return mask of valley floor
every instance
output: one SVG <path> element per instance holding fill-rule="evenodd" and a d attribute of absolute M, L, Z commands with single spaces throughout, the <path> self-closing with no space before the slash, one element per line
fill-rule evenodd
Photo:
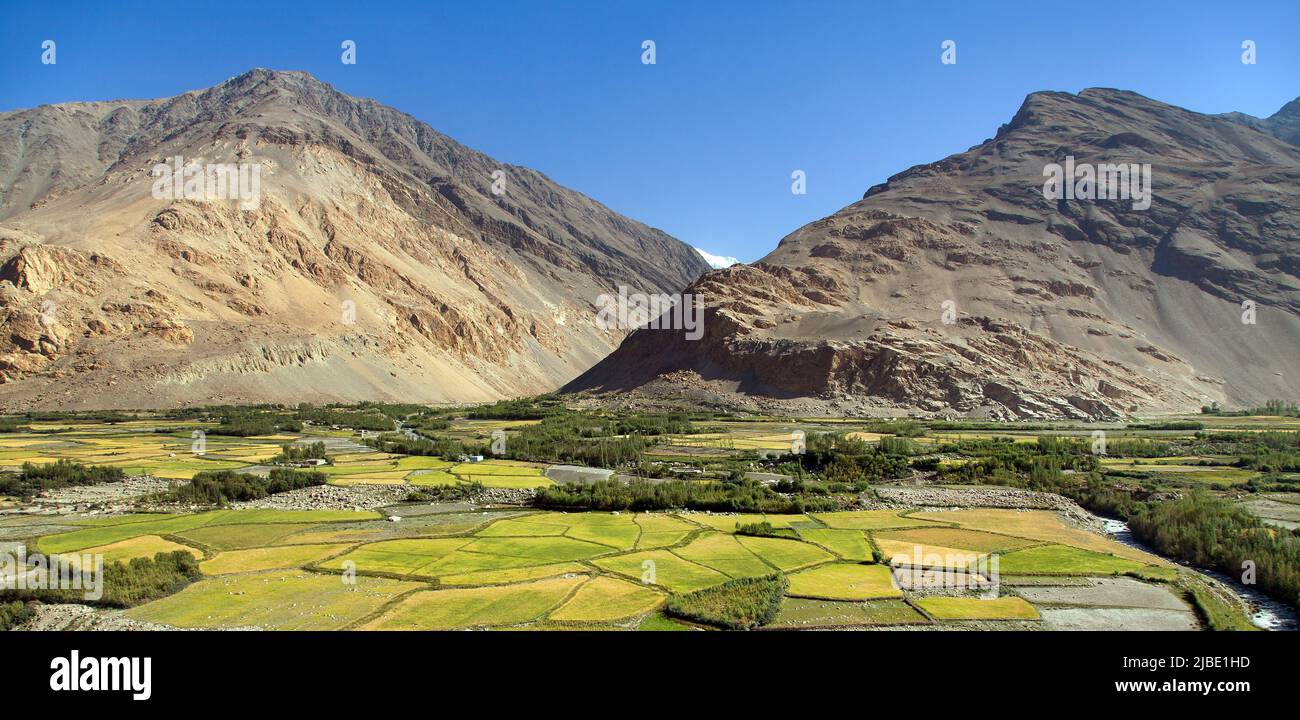
<path fill-rule="evenodd" d="M 537 488 L 589 483 L 612 475 L 566 465 L 494 458 L 452 460 L 376 450 L 361 431 L 323 427 L 244 437 L 197 434 L 216 423 L 143 419 L 109 423 L 86 420 L 35 422 L 0 437 L 0 463 L 14 468 L 65 461 L 123 468 L 123 481 L 58 488 L 0 504 L 0 542 L 48 557 L 102 556 L 107 564 L 182 550 L 195 556 L 202 577 L 175 593 L 120 610 L 50 603 L 39 607 L 26 629 L 529 629 L 706 630 L 711 624 L 673 612 L 671 600 L 750 578 L 783 577 L 784 595 L 762 626 L 767 629 L 1052 630 L 1192 630 L 1232 624 L 1245 627 L 1248 609 L 1226 585 L 1194 570 L 1107 537 L 1094 516 L 1062 496 L 1008 487 L 942 484 L 922 471 L 851 497 L 852 509 L 784 513 L 554 511 L 529 506 Z M 896 435 L 843 420 L 721 420 L 706 432 L 665 436 L 644 454 L 688 478 L 708 476 L 711 461 L 783 452 L 793 434 L 832 431 L 868 443 Z M 327 483 L 213 510 L 162 503 L 160 495 L 204 471 L 265 472 L 285 444 L 300 445 L 325 442 Z M 1226 493 L 1258 474 L 1232 467 L 1194 464 L 1203 457 L 1104 459 L 1103 464 Z M 1035 442 L 1042 429 L 936 430 L 908 440 L 921 452 L 970 441 Z M 1280 528 L 1294 527 L 1295 492 L 1246 495 L 1240 505 Z M 444 432 L 465 440 L 518 431 L 539 421 L 458 419 Z M 420 500 L 418 492 L 474 485 L 475 493 L 459 499 Z M 950 469 L 973 460 L 947 453 L 934 461 Z M 1090 427 L 1054 428 L 1056 435 L 1090 437 Z M 759 472 L 754 479 L 772 483 L 788 476 Z M 1175 436 L 1182 431 L 1148 431 L 1151 437 Z"/>

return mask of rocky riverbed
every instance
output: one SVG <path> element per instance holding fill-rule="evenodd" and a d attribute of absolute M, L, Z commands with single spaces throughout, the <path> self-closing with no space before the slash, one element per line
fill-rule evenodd
<path fill-rule="evenodd" d="M 79 512 L 91 510 L 110 511 L 121 511 L 130 507 L 133 501 L 148 495 L 167 490 L 179 481 L 145 475 L 127 477 L 119 481 L 93 485 L 75 486 L 46 491 L 33 498 L 29 504 L 39 508 L 57 508 L 71 512 Z"/>
<path fill-rule="evenodd" d="M 140 621 L 127 617 L 119 610 L 112 610 L 74 604 L 36 604 L 36 616 L 15 629 L 22 631 L 151 631 L 178 630 L 175 627 Z"/>
<path fill-rule="evenodd" d="M 371 510 L 403 502 L 414 488 L 402 485 L 359 485 L 345 486 L 324 485 L 297 489 L 255 500 L 234 503 L 230 506 L 235 509 L 313 510 L 324 509 L 351 510 Z"/>

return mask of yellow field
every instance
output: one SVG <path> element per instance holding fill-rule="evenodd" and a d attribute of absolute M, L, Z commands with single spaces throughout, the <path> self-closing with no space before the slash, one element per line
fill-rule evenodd
<path fill-rule="evenodd" d="M 376 618 L 362 625 L 360 629 L 395 630 L 433 630 L 496 625 L 512 625 L 536 620 L 563 601 L 588 579 L 587 575 L 543 580 L 519 584 L 466 589 L 433 590 L 414 593 Z"/>
<path fill-rule="evenodd" d="M 936 596 L 917 599 L 916 604 L 933 617 L 942 620 L 1036 620 L 1040 618 L 1038 611 L 1021 597 L 1007 596 L 989 599 L 976 597 L 946 597 Z"/>
<path fill-rule="evenodd" d="M 889 568 L 882 565 L 869 565 L 842 563 L 830 563 L 789 575 L 789 596 L 833 600 L 862 600 L 901 597 L 902 593 L 895 584 Z"/>
<path fill-rule="evenodd" d="M 102 554 L 105 564 L 116 562 L 127 562 L 136 557 L 151 558 L 159 552 L 187 551 L 195 557 L 200 559 L 204 556 L 202 552 L 194 548 L 164 539 L 155 535 L 144 535 L 100 546 L 87 548 L 78 552 L 78 555 L 83 554 L 95 555 Z"/>
<path fill-rule="evenodd" d="M 579 589 L 570 600 L 549 615 L 550 620 L 582 622 L 610 622 L 650 612 L 663 603 L 664 596 L 648 587 L 609 577 L 602 576 L 594 578 Z"/>
<path fill-rule="evenodd" d="M 984 555 L 973 551 L 934 545 L 923 545 L 912 542 L 886 539 L 878 536 L 874 540 L 888 563 L 914 567 L 960 569 L 968 568 L 979 560 Z"/>
<path fill-rule="evenodd" d="M 807 515 L 775 515 L 748 513 L 725 514 L 684 513 L 678 516 L 683 519 L 717 530 L 725 532 L 734 532 L 737 525 L 755 524 L 765 522 L 769 523 L 775 528 L 787 528 L 796 522 L 807 522 Z"/>
<path fill-rule="evenodd" d="M 1110 554 L 1148 564 L 1168 565 L 1167 561 L 1092 532 L 1066 525 L 1057 513 L 1045 510 L 1025 511 L 998 509 L 980 509 L 915 513 L 914 517 L 941 522 L 950 522 L 969 528 L 1018 537 L 1059 543 Z"/>
<path fill-rule="evenodd" d="M 347 548 L 345 544 L 320 544 L 316 545 L 291 545 L 275 547 L 228 551 L 220 553 L 214 558 L 200 564 L 200 568 L 206 575 L 219 575 L 301 567 L 326 558 Z"/>
<path fill-rule="evenodd" d="M 202 580 L 173 595 L 126 611 L 127 616 L 140 620 L 193 628 L 249 627 L 288 630 L 325 630 L 338 629 L 376 611 L 400 594 L 427 586 L 422 584 L 387 579 L 357 576 L 353 585 L 345 584 L 338 575 L 320 575 L 299 571 L 229 575 Z"/>

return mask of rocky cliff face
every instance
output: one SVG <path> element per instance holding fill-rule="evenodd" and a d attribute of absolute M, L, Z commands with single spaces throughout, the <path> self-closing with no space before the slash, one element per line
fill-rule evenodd
<path fill-rule="evenodd" d="M 803 412 L 964 415 L 1004 418 L 1100 418 L 1138 412 L 1190 410 L 1212 401 L 1235 405 L 1300 395 L 1300 245 L 1300 148 L 1294 145 L 1300 101 L 1267 119 L 1198 114 L 1119 90 L 1093 89 L 1079 94 L 1035 92 L 991 140 L 933 164 L 915 167 L 869 189 L 862 200 L 794 232 L 758 263 L 709 272 L 689 289 L 707 304 L 704 336 L 693 343 L 678 331 L 642 330 L 565 389 L 691 398 L 696 401 Z M 1132 199 L 1045 198 L 1044 167 L 1069 159 L 1077 165 L 1149 164 L 1152 181 L 1149 208 Z"/>
<path fill-rule="evenodd" d="M 472 401 L 551 390 L 585 370 L 614 348 L 624 333 L 599 330 L 593 322 L 597 297 L 622 285 L 652 293 L 678 291 L 708 268 L 695 250 L 528 169 L 496 162 L 392 108 L 343 94 L 303 73 L 254 70 L 214 87 L 160 100 L 63 104 L 0 114 L 0 403 L 6 407 L 133 407 L 215 402 L 353 400 Z M 257 167 L 260 190 L 255 204 L 215 199 L 164 184 L 156 197 L 154 167 L 177 156 L 196 163 Z"/>

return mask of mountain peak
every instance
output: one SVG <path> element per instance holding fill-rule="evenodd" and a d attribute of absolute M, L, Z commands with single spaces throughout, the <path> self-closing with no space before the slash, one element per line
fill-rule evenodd
<path fill-rule="evenodd" d="M 1300 98 L 1299 96 L 1286 104 L 1275 113 L 1268 118 L 1268 120 L 1293 119 L 1300 118 Z"/>
<path fill-rule="evenodd" d="M 300 70 L 281 70 L 268 68 L 256 67 L 226 80 L 219 86 L 245 87 L 261 83 L 268 83 L 284 85 L 307 84 L 314 84 L 329 87 L 327 83 L 321 81 L 309 72 Z"/>
<path fill-rule="evenodd" d="M 233 402 L 325 402 L 343 400 L 474 401 L 550 391 L 594 363 L 627 328 L 601 328 L 588 320 L 597 297 L 622 284 L 646 293 L 677 292 L 709 267 L 694 249 L 533 171 L 502 163 L 457 143 L 412 116 L 372 100 L 358 100 L 301 71 L 255 68 L 210 87 L 156 100 L 97 102 L 0 114 L 0 176 L 18 179 L 0 187 L 0 269 L 0 316 L 18 319 L 0 342 L 0 403 L 21 408 L 44 402 L 53 379 L 96 407 L 202 403 L 217 393 Z M 250 209 L 232 202 L 222 187 L 158 184 L 151 173 L 161 159 L 179 157 L 210 167 L 239 163 L 239 199 L 257 199 Z M 44 300 L 58 304 L 57 330 L 46 330 L 40 313 Z M 283 370 L 303 367 L 311 387 L 284 384 Z"/>

